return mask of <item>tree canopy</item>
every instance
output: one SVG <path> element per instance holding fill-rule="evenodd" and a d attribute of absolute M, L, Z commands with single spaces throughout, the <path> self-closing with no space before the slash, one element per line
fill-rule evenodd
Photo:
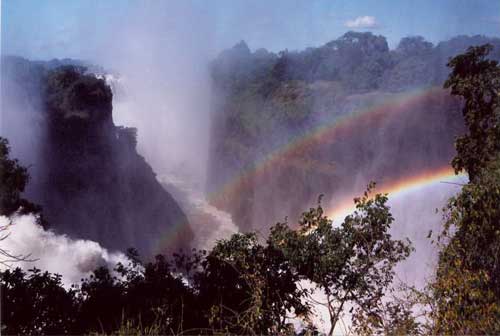
<path fill-rule="evenodd" d="M 463 97 L 463 113 L 468 132 L 456 140 L 457 155 L 451 164 L 457 172 L 463 170 L 469 175 L 469 181 L 457 196 L 451 198 L 445 210 L 446 220 L 443 230 L 438 238 L 441 248 L 435 281 L 430 284 L 434 309 L 432 313 L 435 332 L 450 334 L 498 334 L 500 330 L 500 147 L 500 71 L 498 63 L 487 58 L 492 48 L 490 44 L 471 48 L 464 54 L 457 56 L 449 62 L 452 72 L 445 86 L 451 89 L 451 94 Z"/>
<path fill-rule="evenodd" d="M 193 250 L 189 253 L 175 253 L 171 259 L 159 254 L 153 261 L 143 263 L 134 249 L 129 251 L 129 264 L 119 264 L 112 270 L 102 267 L 97 269 L 87 278 L 69 288 L 63 286 L 60 275 L 33 269 L 26 272 L 18 268 L 0 272 L 0 282 L 2 294 L 2 328 L 6 334 L 77 334 L 95 332 L 112 333 L 118 330 L 141 333 L 252 334 L 285 334 L 294 332 L 293 319 L 304 324 L 304 332 L 313 332 L 311 291 L 300 286 L 301 280 L 309 281 L 326 294 L 332 327 L 330 335 L 348 305 L 360 311 L 369 310 L 381 302 L 394 275 L 394 266 L 411 252 L 410 243 L 392 239 L 389 230 L 393 220 L 385 195 L 371 195 L 372 184 L 362 198 L 355 199 L 357 210 L 337 228 L 324 214 L 321 205 L 304 213 L 297 229 L 285 223 L 277 223 L 263 243 L 255 233 L 235 234 L 228 239 L 220 240 L 210 252 Z"/>
<path fill-rule="evenodd" d="M 18 160 L 10 158 L 10 147 L 7 139 L 0 137 L 0 215 L 9 216 L 17 211 L 24 213 L 39 212 L 41 208 L 23 198 L 22 194 L 26 187 L 29 181 L 28 168 L 21 166 Z"/>
<path fill-rule="evenodd" d="M 491 45 L 487 44 L 477 47 L 469 48 L 466 53 L 453 58 L 448 64 L 452 71 L 444 86 L 451 89 L 451 94 L 461 97 L 464 103 L 463 112 L 464 120 L 468 129 L 468 133 L 458 138 L 456 142 L 457 154 L 452 163 L 456 171 L 465 170 L 473 182 L 482 169 L 486 167 L 490 162 L 497 159 L 500 152 L 500 69 L 498 62 L 487 58 L 492 49 Z"/>

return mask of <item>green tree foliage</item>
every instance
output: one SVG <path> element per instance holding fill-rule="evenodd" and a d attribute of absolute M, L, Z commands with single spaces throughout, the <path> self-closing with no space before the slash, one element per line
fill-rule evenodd
<path fill-rule="evenodd" d="M 73 289 L 65 290 L 62 286 L 60 275 L 42 272 L 38 269 L 31 269 L 26 273 L 20 269 L 2 271 L 0 279 L 1 283 L 2 321 L 2 333 L 11 335 L 46 334 L 69 334 L 75 332 L 75 325 L 78 317 L 76 306 L 76 293 Z"/>
<path fill-rule="evenodd" d="M 76 334 L 94 332 L 111 333 L 118 330 L 132 330 L 165 334 L 191 333 L 204 334 L 282 334 L 294 332 L 289 318 L 299 318 L 310 326 L 304 332 L 314 333 L 308 291 L 299 286 L 300 280 L 308 280 L 327 294 L 330 318 L 334 327 L 348 306 L 355 310 L 354 315 L 364 314 L 380 304 L 394 275 L 393 267 L 410 253 L 409 243 L 392 239 L 388 231 L 393 220 L 386 203 L 388 198 L 383 195 L 370 196 L 368 192 L 361 198 L 356 200 L 357 210 L 339 227 L 333 227 L 332 223 L 323 213 L 321 206 L 304 213 L 298 229 L 293 229 L 283 222 L 274 226 L 265 244 L 259 242 L 255 233 L 236 234 L 226 240 L 220 240 L 208 254 L 204 251 L 194 251 L 190 254 L 176 253 L 171 261 L 160 255 L 152 262 L 142 263 L 134 250 L 129 251 L 129 265 L 118 264 L 113 272 L 101 267 L 78 286 L 63 288 L 60 276 L 33 270 L 27 274 L 19 269 L 2 271 L 0 281 L 2 293 L 2 325 L 5 333 L 59 334 Z"/>
<path fill-rule="evenodd" d="M 76 329 L 80 332 L 101 332 L 110 333 L 120 328 L 126 322 L 136 326 L 155 327 L 158 333 L 163 334 L 177 333 L 194 328 L 199 328 L 205 325 L 192 288 L 185 284 L 180 273 L 175 273 L 172 264 L 166 260 L 164 256 L 158 255 L 154 261 L 143 264 L 138 260 L 137 255 L 128 253 L 132 257 L 132 262 L 128 265 L 118 264 L 115 270 L 118 274 L 112 275 L 108 269 L 100 268 L 93 273 L 90 278 L 83 281 L 78 292 L 78 308 L 79 324 Z"/>
<path fill-rule="evenodd" d="M 403 56 L 408 57 L 419 55 L 426 55 L 432 52 L 433 44 L 427 41 L 421 36 L 415 36 L 413 37 L 406 37 L 401 39 L 396 50 L 399 53 Z"/>
<path fill-rule="evenodd" d="M 20 165 L 18 160 L 9 158 L 10 149 L 9 144 L 7 139 L 0 137 L 0 215 L 5 216 L 12 216 L 14 213 L 21 214 L 35 213 L 38 223 L 47 226 L 41 214 L 41 207 L 30 202 L 21 196 L 29 180 L 28 169 Z M 8 237 L 11 224 L 0 226 L 0 264 L 8 267 L 14 262 L 30 260 L 28 255 L 15 255 L 2 247 L 1 242 Z"/>
<path fill-rule="evenodd" d="M 500 152 L 500 71 L 499 62 L 486 58 L 492 49 L 491 45 L 487 44 L 482 46 L 469 48 L 466 53 L 453 58 L 447 65 L 453 69 L 445 84 L 445 88 L 450 88 L 452 94 L 463 98 L 464 102 L 463 114 L 468 133 L 457 139 L 456 144 L 457 154 L 452 163 L 456 171 L 465 170 L 473 182 L 481 170 L 497 157 Z"/>
<path fill-rule="evenodd" d="M 391 66 L 384 74 L 382 80 L 381 88 L 392 91 L 403 91 L 423 87 L 431 86 L 435 80 L 436 64 L 434 54 L 433 45 L 420 36 L 403 38 L 395 50 L 391 52 L 392 60 L 390 64 Z"/>
<path fill-rule="evenodd" d="M 274 245 L 282 249 L 303 279 L 309 280 L 325 294 L 331 326 L 329 334 L 332 335 L 335 327 L 344 312 L 345 308 L 349 308 L 357 315 L 366 314 L 379 305 L 394 277 L 394 266 L 408 256 L 411 251 L 410 241 L 394 240 L 389 232 L 393 218 L 387 205 L 387 196 L 378 194 L 372 198 L 370 194 L 375 184 L 371 184 L 363 197 L 355 199 L 356 211 L 351 215 L 346 217 L 340 227 L 334 227 L 331 221 L 325 216 L 320 206 L 305 213 L 301 221 L 299 230 L 291 230 L 286 224 L 280 224 L 272 229 L 271 240 Z"/>
<path fill-rule="evenodd" d="M 40 207 L 33 204 L 21 197 L 29 180 L 28 169 L 20 165 L 18 159 L 12 159 L 9 157 L 10 149 L 9 144 L 7 139 L 0 137 L 0 215 L 9 216 L 15 212 L 25 213 L 38 212 L 40 211 Z"/>
<path fill-rule="evenodd" d="M 30 270 L 28 274 L 18 269 L 1 272 L 2 312 L 2 330 L 7 334 L 80 334 L 92 332 L 111 333 L 119 329 L 126 323 L 136 326 L 154 327 L 159 334 L 176 334 L 187 329 L 204 325 L 195 301 L 193 291 L 184 284 L 180 275 L 175 275 L 170 265 L 163 256 L 158 256 L 155 261 L 142 265 L 136 262 L 126 266 L 118 264 L 114 273 L 105 268 L 96 269 L 89 278 L 82 280 L 81 286 L 72 286 L 69 290 L 63 287 L 60 276 L 56 274 L 42 273 L 38 270 Z"/>
<path fill-rule="evenodd" d="M 432 293 L 434 310 L 432 316 L 435 323 L 434 327 L 436 332 L 450 334 L 498 334 L 500 330 L 500 214 L 500 164 L 498 160 L 490 164 L 477 175 L 474 183 L 467 184 L 458 195 L 450 200 L 446 210 L 447 220 L 443 231 L 440 237 L 442 250 L 439 257 L 436 279 L 430 286 Z"/>
<path fill-rule="evenodd" d="M 463 115 L 469 132 L 456 140 L 457 154 L 452 163 L 456 171 L 465 170 L 469 176 L 469 183 L 464 186 L 459 194 L 451 199 L 445 209 L 446 219 L 445 226 L 438 239 L 441 250 L 435 279 L 430 285 L 431 316 L 433 321 L 433 332 L 448 334 L 500 334 L 500 159 L 500 69 L 497 62 L 487 59 L 491 45 L 468 48 L 468 52 L 452 59 L 448 64 L 453 70 L 445 86 L 451 88 L 451 94 L 461 96 L 464 101 Z"/>
<path fill-rule="evenodd" d="M 353 319 L 353 330 L 356 335 L 389 335 L 393 336 L 400 335 L 420 335 L 426 333 L 425 324 L 419 319 L 425 312 L 416 313 L 422 306 L 421 293 L 404 285 L 390 288 L 387 296 L 375 307 L 373 307 L 369 310 L 358 310 Z"/>
<path fill-rule="evenodd" d="M 210 312 L 209 320 L 211 329 L 238 334 L 269 334 L 286 332 L 289 328 L 287 317 L 296 316 L 307 318 L 309 314 L 309 307 L 301 301 L 306 293 L 296 285 L 300 278 L 280 249 L 271 244 L 263 245 L 258 243 L 256 234 L 235 234 L 230 239 L 220 241 L 208 255 L 203 264 L 203 271 L 197 274 L 195 281 L 201 304 L 206 306 L 206 310 Z"/>
<path fill-rule="evenodd" d="M 469 48 L 467 52 L 452 59 L 447 64 L 453 69 L 444 87 L 451 88 L 451 93 L 463 99 L 463 115 L 468 132 L 456 140 L 457 155 L 451 163 L 457 172 L 464 171 L 469 175 L 469 181 L 456 196 L 451 198 L 444 210 L 446 222 L 436 241 L 440 251 L 435 277 L 422 292 L 413 288 L 403 291 L 406 295 L 404 300 L 389 300 L 381 307 L 380 314 L 387 323 L 381 324 L 369 316 L 361 319 L 361 334 L 435 334 L 458 335 L 500 334 L 500 145 L 500 121 L 499 96 L 500 69 L 497 62 L 489 59 L 488 55 L 492 49 L 491 44 Z M 418 320 L 417 312 L 425 316 Z"/>

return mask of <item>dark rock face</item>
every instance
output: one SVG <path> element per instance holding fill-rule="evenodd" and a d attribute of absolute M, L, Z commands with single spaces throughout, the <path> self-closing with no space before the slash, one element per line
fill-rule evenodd
<path fill-rule="evenodd" d="M 97 126 L 112 127 L 112 94 L 111 90 L 104 82 L 104 81 L 93 76 L 84 74 L 84 68 L 80 68 L 72 66 L 65 66 L 49 73 L 46 85 L 46 102 L 49 119 L 56 128 L 64 129 L 65 123 L 70 120 L 84 128 L 91 130 Z"/>
<path fill-rule="evenodd" d="M 41 139 L 39 160 L 35 166 L 37 180 L 30 192 L 30 197 L 42 205 L 46 219 L 53 230 L 75 237 L 94 240 L 109 248 L 124 250 L 129 247 L 137 248 L 142 255 L 148 257 L 161 252 L 170 252 L 176 249 L 189 246 L 192 236 L 185 214 L 173 198 L 157 181 L 153 170 L 136 150 L 136 129 L 115 126 L 112 119 L 112 93 L 105 81 L 85 72 L 84 68 L 67 65 L 42 73 L 41 98 L 42 105 L 38 110 L 42 115 L 44 134 Z M 168 246 L 162 246 L 162 241 L 168 239 Z"/>

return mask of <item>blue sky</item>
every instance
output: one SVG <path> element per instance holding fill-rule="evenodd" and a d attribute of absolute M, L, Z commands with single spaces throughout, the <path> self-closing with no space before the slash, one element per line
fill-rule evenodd
<path fill-rule="evenodd" d="M 118 40 L 124 37 L 121 28 L 149 21 L 149 17 L 158 15 L 165 21 L 172 19 L 172 25 L 182 24 L 193 30 L 193 35 L 200 36 L 214 54 L 242 39 L 246 40 L 252 49 L 263 47 L 276 51 L 287 48 L 291 50 L 320 45 L 341 35 L 348 30 L 369 31 L 386 36 L 391 46 L 395 46 L 402 36 L 421 35 L 434 43 L 461 34 L 482 34 L 490 36 L 500 36 L 500 0 L 301 0 L 249 1 L 239 0 L 147 1 L 109 0 L 105 1 L 91 0 L 1 0 L 2 53 L 22 55 L 31 58 L 45 59 L 56 57 L 87 57 L 98 49 L 107 46 L 104 37 Z M 143 21 L 138 20 L 138 16 L 144 16 Z"/>

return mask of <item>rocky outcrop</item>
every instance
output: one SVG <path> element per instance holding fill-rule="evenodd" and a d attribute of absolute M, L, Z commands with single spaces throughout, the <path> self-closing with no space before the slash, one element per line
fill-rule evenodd
<path fill-rule="evenodd" d="M 37 148 L 36 163 L 32 165 L 34 187 L 29 190 L 31 199 L 42 205 L 45 217 L 51 228 L 74 237 L 94 240 L 109 248 L 123 250 L 132 247 L 137 248 L 141 254 L 148 257 L 160 252 L 169 252 L 190 245 L 192 234 L 183 211 L 169 193 L 159 184 L 151 167 L 136 151 L 136 129 L 114 126 L 112 115 L 112 91 L 105 81 L 85 72 L 85 68 L 71 65 L 65 65 L 51 70 L 47 66 L 37 73 L 40 77 L 39 97 L 40 106 L 34 109 L 40 114 L 37 118 L 43 131 L 38 135 L 41 145 Z M 25 60 L 24 68 L 34 65 Z M 3 93 L 8 96 L 11 85 Z M 16 91 L 23 88 L 16 85 Z M 10 77 L 15 78 L 16 71 Z"/>

